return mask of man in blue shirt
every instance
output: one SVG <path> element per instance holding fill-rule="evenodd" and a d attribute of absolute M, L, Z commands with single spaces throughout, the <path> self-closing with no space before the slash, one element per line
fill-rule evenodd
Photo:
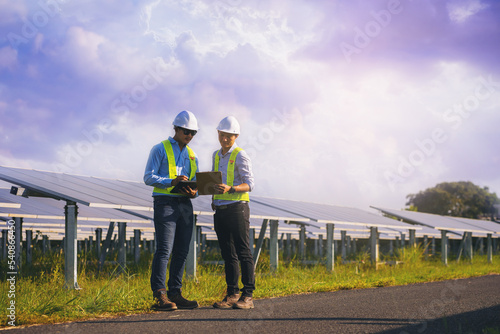
<path fill-rule="evenodd" d="M 238 121 L 232 115 L 221 120 L 217 128 L 221 149 L 213 153 L 213 171 L 221 171 L 223 183 L 215 186 L 216 192 L 212 205 L 215 211 L 214 218 L 214 225 L 225 266 L 227 293 L 223 301 L 212 304 L 214 308 L 226 308 L 249 309 L 254 308 L 252 295 L 255 288 L 254 261 L 249 244 L 249 192 L 254 188 L 254 180 L 250 158 L 247 153 L 238 146 L 235 141 L 241 131 Z M 241 266 L 241 280 L 243 284 L 240 296 L 239 283 L 239 272 Z"/>
<path fill-rule="evenodd" d="M 154 223 L 156 235 L 156 250 L 152 261 L 151 286 L 156 303 L 152 307 L 158 310 L 193 309 L 199 306 L 197 302 L 185 299 L 181 293 L 183 275 L 194 223 L 193 207 L 190 199 L 195 197 L 198 192 L 189 187 L 181 188 L 179 194 L 171 190 L 181 181 L 194 180 L 198 165 L 198 160 L 196 154 L 188 145 L 197 132 L 198 128 L 196 117 L 189 111 L 183 111 L 176 116 L 173 123 L 175 135 L 154 146 L 151 151 L 146 166 L 144 177 L 145 184 L 153 186 L 154 210 Z M 171 259 L 167 292 L 165 285 L 167 268 L 170 257 Z"/>

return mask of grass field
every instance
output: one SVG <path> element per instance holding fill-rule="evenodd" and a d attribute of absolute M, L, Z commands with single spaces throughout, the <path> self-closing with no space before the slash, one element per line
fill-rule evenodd
<path fill-rule="evenodd" d="M 14 295 L 12 299 L 12 284 L 3 277 L 0 287 L 0 304 L 9 306 L 11 301 L 15 301 L 15 326 L 34 324 L 53 323 L 130 314 L 151 312 L 152 296 L 149 283 L 151 255 L 143 254 L 139 265 L 131 265 L 125 270 L 116 266 L 109 265 L 99 272 L 96 260 L 80 258 L 78 282 L 82 290 L 69 290 L 64 288 L 63 256 L 59 253 L 44 257 L 42 263 L 23 268 L 23 275 L 16 278 Z M 492 264 L 487 262 L 486 256 L 475 256 L 473 261 L 450 261 L 448 266 L 444 266 L 438 258 L 424 260 L 422 250 L 418 249 L 399 252 L 394 259 L 403 262 L 395 266 L 385 265 L 376 268 L 366 262 L 367 254 L 362 254 L 348 263 L 336 265 L 334 272 L 328 273 L 324 265 L 304 265 L 293 259 L 286 261 L 280 261 L 280 266 L 276 272 L 270 273 L 268 254 L 262 254 L 256 273 L 256 281 L 257 289 L 254 294 L 255 299 L 276 297 L 296 294 L 400 285 L 486 275 L 500 273 L 500 255 L 494 255 Z M 217 265 L 198 265 L 197 280 L 184 280 L 183 294 L 188 298 L 197 300 L 201 305 L 210 305 L 224 296 L 225 286 L 223 266 Z M 9 310 L 3 306 L 0 311 L 1 317 L 1 327 L 9 327 Z M 6 273 L 5 267 L 3 263 L 1 272 Z"/>

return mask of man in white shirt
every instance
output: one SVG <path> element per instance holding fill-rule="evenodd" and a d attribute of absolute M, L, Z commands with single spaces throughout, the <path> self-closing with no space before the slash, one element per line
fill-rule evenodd
<path fill-rule="evenodd" d="M 230 308 L 247 309 L 254 308 L 253 299 L 253 292 L 255 288 L 254 262 L 249 243 L 249 192 L 254 188 L 254 180 L 250 158 L 247 153 L 236 144 L 236 139 L 240 133 L 240 125 L 234 116 L 228 116 L 221 120 L 217 128 L 221 148 L 213 153 L 213 171 L 221 171 L 223 183 L 215 186 L 217 194 L 213 198 L 212 206 L 215 211 L 214 218 L 214 225 L 225 266 L 227 290 L 225 298 L 220 302 L 214 303 L 213 308 Z M 241 280 L 243 284 L 240 296 L 239 281 L 239 269 L 241 265 Z"/>

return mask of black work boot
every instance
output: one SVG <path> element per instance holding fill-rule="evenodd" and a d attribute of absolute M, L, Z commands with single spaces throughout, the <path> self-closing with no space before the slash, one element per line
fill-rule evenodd
<path fill-rule="evenodd" d="M 213 305 L 214 308 L 219 308 L 224 309 L 233 307 L 234 304 L 239 300 L 240 296 L 239 294 L 234 294 L 230 295 L 226 295 L 224 299 L 220 302 L 215 302 Z"/>
<path fill-rule="evenodd" d="M 197 301 L 191 301 L 186 299 L 180 294 L 175 294 L 170 297 L 170 300 L 176 304 L 178 309 L 193 309 L 199 307 L 199 305 Z"/>
<path fill-rule="evenodd" d="M 159 289 L 153 293 L 153 297 L 156 301 L 156 303 L 151 307 L 154 309 L 162 311 L 172 311 L 177 309 L 177 305 L 167 298 L 166 289 Z"/>

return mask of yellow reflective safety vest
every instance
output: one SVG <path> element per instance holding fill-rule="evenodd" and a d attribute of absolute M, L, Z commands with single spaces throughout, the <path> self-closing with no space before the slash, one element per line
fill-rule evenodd
<path fill-rule="evenodd" d="M 167 139 L 162 142 L 164 146 L 169 166 L 169 177 L 173 179 L 176 177 L 177 171 L 176 167 L 175 158 L 171 142 Z M 190 147 L 186 145 L 186 149 L 188 150 L 188 154 L 190 159 L 190 164 L 191 170 L 189 180 L 193 179 L 196 173 L 197 168 L 196 163 L 195 153 Z M 154 192 L 159 193 L 168 194 L 174 196 L 187 196 L 180 193 L 171 193 L 171 190 L 175 187 L 174 186 L 164 189 L 162 188 L 154 187 Z"/>
<path fill-rule="evenodd" d="M 236 158 L 240 151 L 244 150 L 240 147 L 236 147 L 232 152 L 230 156 L 226 176 L 227 174 L 226 183 L 227 185 L 232 186 L 234 185 L 234 174 Z M 245 201 L 249 201 L 249 192 L 236 192 L 231 194 L 227 193 L 222 194 L 218 194 L 214 195 L 214 199 L 223 200 Z M 218 171 L 219 165 L 219 154 L 220 150 L 216 152 L 214 160 L 214 171 Z"/>

